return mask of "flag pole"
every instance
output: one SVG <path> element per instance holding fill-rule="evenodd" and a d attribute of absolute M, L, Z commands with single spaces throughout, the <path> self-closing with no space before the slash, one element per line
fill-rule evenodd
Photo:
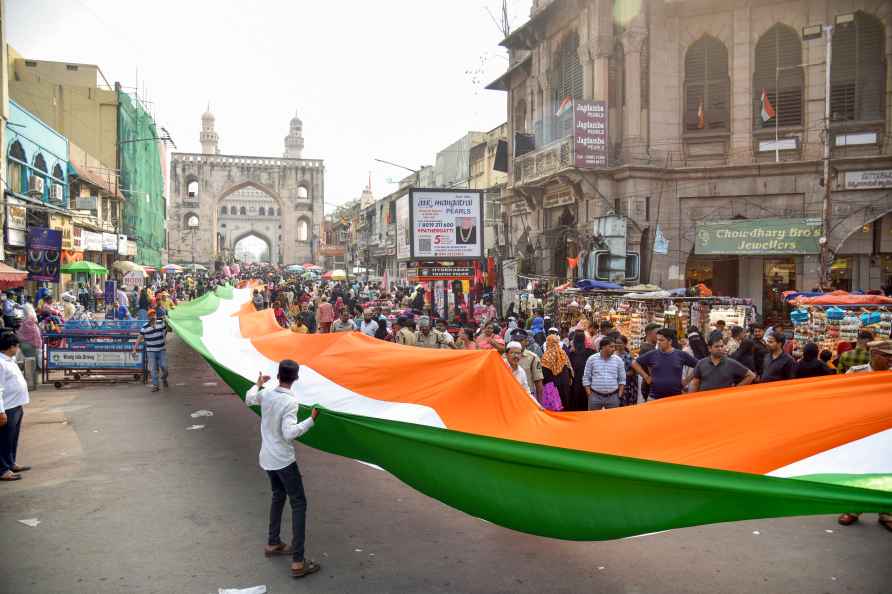
<path fill-rule="evenodd" d="M 779 163 L 779 116 L 778 112 L 779 106 L 779 74 L 780 70 L 779 59 L 779 46 L 777 39 L 778 32 L 776 29 L 775 36 L 776 74 L 775 87 L 775 101 L 773 107 L 775 123 L 775 145 L 776 163 Z M 766 101 L 767 99 L 767 92 L 766 94 Z"/>

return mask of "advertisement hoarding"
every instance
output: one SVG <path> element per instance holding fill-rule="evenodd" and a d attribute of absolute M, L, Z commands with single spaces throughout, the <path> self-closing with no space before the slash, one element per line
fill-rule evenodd
<path fill-rule="evenodd" d="M 106 251 L 117 252 L 118 248 L 118 235 L 111 233 L 104 232 L 101 234 L 102 242 L 102 251 Z"/>
<path fill-rule="evenodd" d="M 577 168 L 584 169 L 608 167 L 608 118 L 607 103 L 603 101 L 587 101 L 575 100 L 573 105 L 574 113 L 574 146 L 575 164 Z"/>
<path fill-rule="evenodd" d="M 411 189 L 409 195 L 409 213 L 411 236 L 411 257 L 417 259 L 443 260 L 456 259 L 478 259 L 483 257 L 484 207 L 484 196 L 482 190 L 456 189 Z"/>
<path fill-rule="evenodd" d="M 84 250 L 86 251 L 101 252 L 103 248 L 103 238 L 102 233 L 85 230 L 81 233 L 83 234 Z"/>
<path fill-rule="evenodd" d="M 28 243 L 27 270 L 29 274 L 28 280 L 58 283 L 60 274 L 62 236 L 61 231 L 40 227 L 32 227 L 27 231 Z"/>
<path fill-rule="evenodd" d="M 395 208 L 396 222 L 396 254 L 398 260 L 407 260 L 411 258 L 411 228 L 410 219 L 409 196 L 405 195 L 397 199 Z"/>

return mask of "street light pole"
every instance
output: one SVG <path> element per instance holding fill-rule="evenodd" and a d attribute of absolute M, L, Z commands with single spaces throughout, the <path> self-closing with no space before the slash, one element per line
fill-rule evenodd
<path fill-rule="evenodd" d="M 824 191 L 822 210 L 822 236 L 820 240 L 820 284 L 822 289 L 829 287 L 831 216 L 832 218 L 831 189 L 831 144 L 832 140 L 830 127 L 831 119 L 831 103 L 830 99 L 831 91 L 832 39 L 834 29 L 833 25 L 826 25 L 824 29 L 825 37 L 825 95 L 823 171 Z"/>

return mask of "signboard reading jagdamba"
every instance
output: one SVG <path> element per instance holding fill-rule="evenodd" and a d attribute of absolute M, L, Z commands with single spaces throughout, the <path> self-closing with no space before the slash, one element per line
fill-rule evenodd
<path fill-rule="evenodd" d="M 411 259 L 476 259 L 483 257 L 483 215 L 484 203 L 483 192 L 479 190 L 419 189 L 412 189 L 409 196 L 410 222 L 412 232 Z"/>
<path fill-rule="evenodd" d="M 746 220 L 719 221 L 710 223 L 698 224 L 696 230 L 695 255 L 762 255 L 785 254 L 815 254 L 820 252 L 819 239 L 822 234 L 822 225 L 820 219 L 750 219 Z"/>

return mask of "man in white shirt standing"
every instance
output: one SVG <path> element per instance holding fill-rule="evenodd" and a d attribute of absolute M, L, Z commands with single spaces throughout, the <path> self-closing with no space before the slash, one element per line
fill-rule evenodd
<path fill-rule="evenodd" d="M 16 463 L 17 450 L 24 407 L 30 400 L 26 381 L 15 359 L 19 346 L 19 340 L 13 332 L 5 331 L 0 336 L 0 481 L 13 481 L 21 479 L 20 472 L 30 470 L 30 466 L 24 466 Z"/>
<path fill-rule="evenodd" d="M 292 384 L 298 380 L 299 364 L 287 359 L 280 362 L 277 378 L 278 386 L 263 390 L 264 384 L 271 379 L 261 372 L 256 383 L 247 393 L 245 401 L 248 406 L 259 405 L 261 409 L 261 431 L 262 443 L 259 455 L 259 463 L 269 477 L 272 489 L 268 541 L 265 551 L 266 557 L 292 554 L 291 573 L 293 577 L 302 577 L 320 570 L 320 563 L 304 558 L 306 512 L 307 503 L 300 472 L 296 460 L 293 441 L 313 427 L 318 412 L 314 407 L 310 417 L 299 423 L 297 419 L 299 403 L 292 390 Z M 291 545 L 283 544 L 280 538 L 281 519 L 286 497 L 291 503 L 293 536 Z"/>

